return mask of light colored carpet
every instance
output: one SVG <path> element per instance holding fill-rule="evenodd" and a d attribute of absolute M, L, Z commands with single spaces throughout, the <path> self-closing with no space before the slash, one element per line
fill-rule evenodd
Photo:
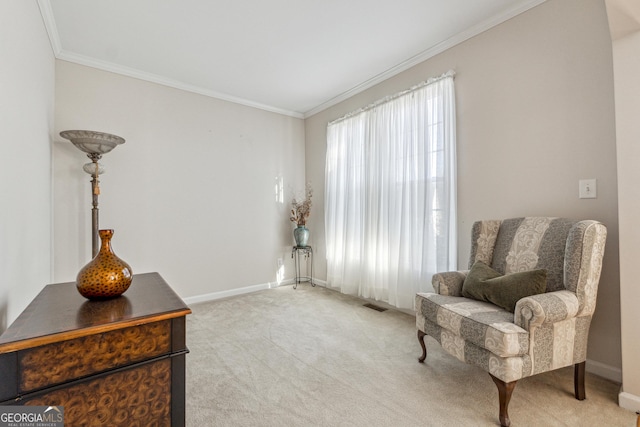
<path fill-rule="evenodd" d="M 428 356 L 425 365 L 416 361 L 421 353 L 416 336 L 414 317 L 394 310 L 380 312 L 364 307 L 362 300 L 319 287 L 302 284 L 295 290 L 288 286 L 191 306 L 193 314 L 188 316 L 187 339 L 191 353 L 187 356 L 187 426 L 499 426 L 497 389 L 487 373 L 458 361 L 444 352 L 435 340 L 427 337 Z M 587 400 L 577 401 L 573 396 L 573 368 L 568 368 L 519 380 L 508 409 L 513 426 L 635 426 L 636 414 L 618 407 L 617 400 L 620 385 L 590 374 L 586 378 Z"/>

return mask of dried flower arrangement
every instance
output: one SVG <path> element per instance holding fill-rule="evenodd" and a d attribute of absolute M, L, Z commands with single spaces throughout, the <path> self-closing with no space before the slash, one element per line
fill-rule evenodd
<path fill-rule="evenodd" d="M 295 223 L 299 226 L 305 226 L 307 218 L 309 217 L 312 204 L 311 198 L 313 191 L 310 183 L 307 183 L 305 193 L 305 199 L 299 202 L 295 196 L 292 200 L 292 207 L 290 220 Z"/>

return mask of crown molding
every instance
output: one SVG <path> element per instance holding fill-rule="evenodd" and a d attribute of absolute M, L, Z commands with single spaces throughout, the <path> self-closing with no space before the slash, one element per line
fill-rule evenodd
<path fill-rule="evenodd" d="M 50 0 L 37 0 L 55 57 L 59 59 L 166 86 L 246 106 L 292 117 L 304 119 L 312 116 L 378 84 L 467 40 L 541 4 L 547 0 L 532 0 L 521 6 L 512 8 L 500 15 L 493 17 L 426 50 L 354 87 L 303 113 L 280 108 L 237 97 L 139 70 L 65 51 L 62 47 L 52 9 Z"/>
<path fill-rule="evenodd" d="M 304 118 L 303 113 L 283 109 L 215 91 L 189 84 L 176 80 L 128 67 L 70 52 L 63 50 L 56 57 L 58 59 L 126 76 L 178 89 L 237 104 L 297 118 Z"/>
<path fill-rule="evenodd" d="M 386 80 L 455 46 L 500 24 L 545 2 L 547 0 L 533 0 L 521 6 L 512 8 L 499 15 L 486 20 L 436 45 L 381 73 L 343 93 L 323 103 L 304 113 L 304 119 L 308 118 Z"/>
<path fill-rule="evenodd" d="M 51 6 L 50 0 L 37 0 L 38 5 L 49 38 L 53 53 L 57 57 L 62 50 L 58 32 L 53 13 Z"/>
<path fill-rule="evenodd" d="M 58 59 L 118 74 L 190 92 L 225 101 L 296 118 L 304 119 L 304 115 L 300 112 L 292 111 L 268 105 L 222 93 L 150 73 L 136 69 L 66 51 L 62 48 L 50 0 L 37 0 L 54 55 Z"/>

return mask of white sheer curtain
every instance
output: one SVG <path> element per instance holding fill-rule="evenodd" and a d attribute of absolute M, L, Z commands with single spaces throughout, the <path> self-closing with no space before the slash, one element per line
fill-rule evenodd
<path fill-rule="evenodd" d="M 451 72 L 330 123 L 327 130 L 327 153 L 325 175 L 325 222 L 327 254 L 327 284 L 343 292 L 383 301 L 400 308 L 412 308 L 416 292 L 430 290 L 431 275 L 439 271 L 455 270 L 456 265 L 456 167 L 455 106 L 453 76 Z"/>

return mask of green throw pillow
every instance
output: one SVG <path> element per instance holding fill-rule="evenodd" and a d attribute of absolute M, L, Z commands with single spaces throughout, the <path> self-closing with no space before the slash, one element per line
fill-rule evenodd
<path fill-rule="evenodd" d="M 490 302 L 511 312 L 514 312 L 517 301 L 525 297 L 546 292 L 546 287 L 547 271 L 543 269 L 533 270 L 502 275 L 481 261 L 476 261 L 469 272 L 463 283 L 462 296 L 482 301 Z"/>

